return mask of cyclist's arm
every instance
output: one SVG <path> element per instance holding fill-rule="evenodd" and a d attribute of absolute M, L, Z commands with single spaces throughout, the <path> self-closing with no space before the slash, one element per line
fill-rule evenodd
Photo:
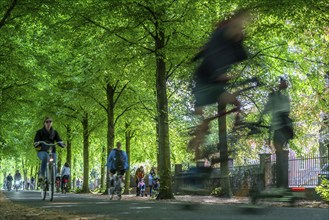
<path fill-rule="evenodd" d="M 40 142 L 42 138 L 41 137 L 41 132 L 37 131 L 35 136 L 34 139 L 34 146 L 36 147 L 40 145 L 40 143 L 38 142 Z"/>
<path fill-rule="evenodd" d="M 59 146 L 63 147 L 67 146 L 65 144 L 60 137 L 57 131 L 55 129 L 54 133 L 55 131 L 55 135 L 54 139 L 57 143 Z"/>

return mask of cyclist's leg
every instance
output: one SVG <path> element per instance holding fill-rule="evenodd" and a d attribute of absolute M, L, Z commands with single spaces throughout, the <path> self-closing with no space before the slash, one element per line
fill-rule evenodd
<path fill-rule="evenodd" d="M 37 154 L 38 157 L 41 161 L 41 165 L 39 175 L 39 179 L 44 179 L 46 170 L 47 162 L 49 158 L 49 156 L 47 152 L 43 151 L 39 151 Z"/>
<path fill-rule="evenodd" d="M 113 197 L 114 193 L 114 186 L 115 188 L 114 183 L 114 175 L 116 172 L 116 170 L 111 170 L 113 169 L 109 170 L 108 174 L 109 176 L 109 187 L 108 192 L 111 196 L 111 198 Z"/>

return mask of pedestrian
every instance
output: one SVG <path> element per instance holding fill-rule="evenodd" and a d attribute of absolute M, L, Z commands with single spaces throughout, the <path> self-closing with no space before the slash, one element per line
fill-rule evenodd
<path fill-rule="evenodd" d="M 81 182 L 79 178 L 78 178 L 76 182 L 76 185 L 77 189 L 80 189 L 80 186 Z"/>
<path fill-rule="evenodd" d="M 150 196 L 152 196 L 152 191 L 154 178 L 156 177 L 155 169 L 156 168 L 152 167 L 149 173 L 148 178 L 148 183 L 150 191 L 149 192 Z"/>
<path fill-rule="evenodd" d="M 30 186 L 31 190 L 34 190 L 35 178 L 32 176 L 30 179 Z"/>
<path fill-rule="evenodd" d="M 143 180 L 145 176 L 144 168 L 145 167 L 141 166 L 136 170 L 135 175 L 136 191 L 136 196 L 139 196 L 140 194 L 140 190 L 138 186 L 138 184 L 142 178 Z"/>

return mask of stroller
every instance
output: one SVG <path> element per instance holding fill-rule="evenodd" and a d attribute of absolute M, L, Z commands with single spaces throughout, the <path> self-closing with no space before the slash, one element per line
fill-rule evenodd
<path fill-rule="evenodd" d="M 144 182 L 143 178 L 141 178 L 138 180 L 138 184 L 137 186 L 139 193 L 138 195 L 141 195 L 143 197 L 145 193 L 146 186 Z"/>

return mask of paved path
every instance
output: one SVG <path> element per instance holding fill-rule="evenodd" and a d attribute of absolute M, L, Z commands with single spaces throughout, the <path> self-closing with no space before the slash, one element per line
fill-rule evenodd
<path fill-rule="evenodd" d="M 191 203 L 162 201 L 141 201 L 123 200 L 119 201 L 115 200 L 109 200 L 107 195 L 101 198 L 88 195 L 70 194 L 63 195 L 56 193 L 53 202 L 41 200 L 40 192 L 36 191 L 20 191 L 18 192 L 5 192 L 5 195 L 15 203 L 32 207 L 36 207 L 55 211 L 72 213 L 84 216 L 103 217 L 112 217 L 121 220 L 135 220 L 139 219 L 146 220 L 156 219 L 163 220 L 177 219 L 188 220 L 214 219 L 219 220 L 256 220 L 254 219 L 269 220 L 329 220 L 329 209 L 276 207 L 258 209 L 254 212 L 246 211 L 242 205 L 234 204 L 229 205 L 225 204 L 202 204 L 195 206 L 185 206 Z"/>

